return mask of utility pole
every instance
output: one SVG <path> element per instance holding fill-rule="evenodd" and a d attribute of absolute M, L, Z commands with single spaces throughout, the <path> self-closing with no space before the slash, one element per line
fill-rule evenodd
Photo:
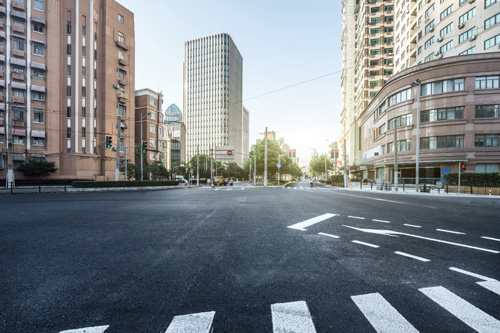
<path fill-rule="evenodd" d="M 6 188 L 15 187 L 15 181 L 13 165 L 13 135 L 12 124 L 13 120 L 12 113 L 10 93 L 11 91 L 10 82 L 8 88 L 8 100 L 6 104 L 7 120 L 7 131 L 6 135 L 7 139 L 7 165 Z"/>
<path fill-rule="evenodd" d="M 327 181 L 327 153 L 325 153 L 325 184 Z"/>
<path fill-rule="evenodd" d="M 458 165 L 458 192 L 460 195 L 461 179 L 461 162 L 459 162 Z"/>
<path fill-rule="evenodd" d="M 116 155 L 115 174 L 115 181 L 119 181 L 119 177 L 120 159 L 120 152 L 121 144 L 120 140 L 121 122 L 121 118 L 119 115 L 117 118 L 117 143 L 116 148 L 117 146 Z"/>
<path fill-rule="evenodd" d="M 141 119 L 140 124 L 141 128 L 140 133 L 141 133 L 140 150 L 140 166 L 141 164 L 140 171 L 141 175 L 140 176 L 140 180 L 143 181 L 143 153 L 142 149 L 143 139 L 143 113 L 141 110 Z"/>
<path fill-rule="evenodd" d="M 265 129 L 265 144 L 264 169 L 264 187 L 267 187 L 268 182 L 267 175 L 267 155 L 268 147 L 267 130 L 267 126 Z"/>
<path fill-rule="evenodd" d="M 197 145 L 197 186 L 199 186 L 199 179 L 200 181 L 199 172 L 199 145 Z"/>
<path fill-rule="evenodd" d="M 397 131 L 397 123 L 396 118 L 393 119 L 394 123 L 394 171 L 394 183 L 395 191 L 398 191 L 398 150 Z"/>
<path fill-rule="evenodd" d="M 210 163 L 211 179 L 211 183 L 213 180 L 213 145 L 210 150 L 211 151 L 210 156 Z"/>
<path fill-rule="evenodd" d="M 347 162 L 346 145 L 346 140 L 344 140 L 343 158 L 344 162 L 344 187 L 348 188 L 347 177 Z"/>
<path fill-rule="evenodd" d="M 257 184 L 256 183 L 256 155 L 254 155 L 254 170 L 253 185 Z"/>

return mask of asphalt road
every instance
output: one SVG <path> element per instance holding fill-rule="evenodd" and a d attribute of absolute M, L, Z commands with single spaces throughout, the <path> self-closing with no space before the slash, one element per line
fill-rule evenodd
<path fill-rule="evenodd" d="M 282 188 L 251 188 L 241 183 L 230 187 L 115 193 L 8 195 L 0 196 L 0 332 L 85 332 L 140 332 L 188 332 L 188 325 L 198 332 L 259 332 L 447 332 L 500 332 L 500 200 L 487 198 L 464 198 L 349 191 L 301 182 Z"/>

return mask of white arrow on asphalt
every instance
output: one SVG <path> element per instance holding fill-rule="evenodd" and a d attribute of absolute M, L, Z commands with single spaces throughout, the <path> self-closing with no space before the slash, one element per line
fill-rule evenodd
<path fill-rule="evenodd" d="M 411 237 L 421 239 L 452 245 L 472 249 L 492 253 L 496 254 L 500 254 L 500 251 L 497 251 L 478 247 L 447 241 L 438 239 L 425 237 L 411 234 L 394 231 L 390 230 L 370 229 L 357 228 L 352 226 L 342 225 L 345 227 L 349 228 L 363 232 L 390 236 L 399 235 Z"/>

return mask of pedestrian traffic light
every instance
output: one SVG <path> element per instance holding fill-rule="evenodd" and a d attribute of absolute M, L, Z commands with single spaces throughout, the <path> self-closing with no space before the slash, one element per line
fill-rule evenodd
<path fill-rule="evenodd" d="M 145 153 L 147 148 L 147 141 L 145 140 L 142 141 L 141 149 L 143 153 Z"/>
<path fill-rule="evenodd" d="M 463 164 L 461 166 L 461 172 L 465 172 L 466 170 L 466 166 L 467 165 Z"/>
<path fill-rule="evenodd" d="M 112 146 L 112 137 L 110 136 L 106 136 L 105 139 L 105 145 L 106 149 L 110 149 Z"/>

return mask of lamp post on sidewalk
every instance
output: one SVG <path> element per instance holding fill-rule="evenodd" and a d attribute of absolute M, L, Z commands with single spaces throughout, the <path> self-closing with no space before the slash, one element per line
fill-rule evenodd
<path fill-rule="evenodd" d="M 418 87 L 417 94 L 417 118 L 416 116 L 417 125 L 416 132 L 417 130 L 416 137 L 416 191 L 419 192 L 419 161 L 420 139 L 420 101 L 421 85 L 421 81 L 420 79 L 416 79 L 415 81 L 411 83 L 411 87 Z M 394 148 L 397 149 L 397 147 Z"/>

